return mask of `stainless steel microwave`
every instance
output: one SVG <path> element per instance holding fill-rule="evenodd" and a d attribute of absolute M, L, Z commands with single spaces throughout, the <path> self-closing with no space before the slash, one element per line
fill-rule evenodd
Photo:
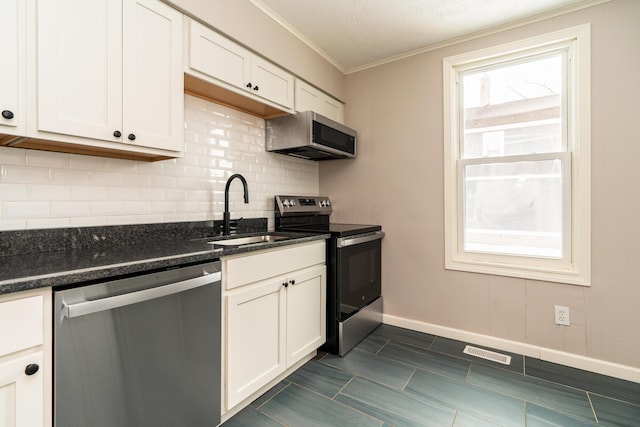
<path fill-rule="evenodd" d="M 356 131 L 344 125 L 312 111 L 306 111 L 290 115 L 282 116 L 266 120 L 266 151 L 276 152 L 310 160 L 323 160 L 343 158 L 356 158 Z"/>

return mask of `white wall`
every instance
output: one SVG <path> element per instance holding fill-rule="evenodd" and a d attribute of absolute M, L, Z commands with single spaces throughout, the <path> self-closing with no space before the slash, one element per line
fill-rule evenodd
<path fill-rule="evenodd" d="M 234 173 L 241 173 L 248 181 L 250 204 L 244 205 L 242 198 L 242 184 L 237 180 L 231 185 L 230 210 L 233 218 L 269 217 L 269 227 L 273 228 L 273 195 L 278 194 L 318 194 L 318 163 L 264 152 L 264 120 L 185 94 L 185 150 L 182 158 L 149 163 L 145 162 L 4 147 L 0 147 L 0 230 L 7 230 L 206 220 L 221 219 L 224 208 L 224 189 L 227 178 Z"/>
<path fill-rule="evenodd" d="M 640 342 L 637 338 L 640 321 L 640 199 L 636 190 L 640 181 L 638 121 L 640 86 L 640 24 L 640 0 L 615 0 L 587 9 L 433 51 L 347 76 L 345 121 L 359 131 L 358 158 L 352 162 L 327 162 L 320 165 L 320 191 L 333 197 L 334 220 L 382 224 L 387 234 L 383 242 L 383 293 L 385 297 L 385 314 L 427 325 L 434 325 L 633 367 L 640 373 Z M 444 270 L 443 116 L 442 61 L 445 57 L 590 22 L 592 34 L 592 287 L 586 287 Z M 555 304 L 570 307 L 572 326 L 564 327 L 553 324 Z"/>

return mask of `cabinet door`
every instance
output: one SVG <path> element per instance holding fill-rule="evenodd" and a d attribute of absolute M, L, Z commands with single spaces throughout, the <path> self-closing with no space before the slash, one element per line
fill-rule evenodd
<path fill-rule="evenodd" d="M 344 104 L 337 100 L 330 97 L 326 96 L 323 100 L 322 114 L 331 119 L 335 121 L 340 123 L 344 123 Z"/>
<path fill-rule="evenodd" d="M 193 20 L 189 20 L 189 50 L 188 59 L 190 68 L 222 82 L 227 83 L 238 88 L 245 89 L 250 82 L 250 67 L 251 53 L 247 50 L 212 30 Z"/>
<path fill-rule="evenodd" d="M 290 109 L 294 107 L 294 77 L 290 74 L 282 69 L 257 56 L 253 56 L 251 63 L 251 74 L 252 92 L 261 97 Z"/>
<path fill-rule="evenodd" d="M 0 364 L 0 427 L 31 427 L 44 425 L 43 406 L 43 375 L 41 369 L 33 375 L 27 375 L 24 370 L 28 364 L 37 364 L 42 367 L 43 357 L 43 352 L 36 352 L 21 357 L 11 358 Z"/>
<path fill-rule="evenodd" d="M 285 370 L 286 366 L 285 289 L 283 285 L 285 278 L 281 277 L 250 285 L 226 297 L 227 322 L 226 327 L 226 362 L 227 366 L 226 391 L 227 410 L 231 408 L 249 396 Z"/>
<path fill-rule="evenodd" d="M 290 366 L 321 346 L 326 341 L 326 267 L 322 265 L 309 268 L 288 276 L 289 284 L 287 290 L 287 364 Z"/>
<path fill-rule="evenodd" d="M 129 144 L 155 148 L 179 151 L 183 149 L 184 123 L 183 118 L 182 24 L 183 20 L 181 13 L 157 0 L 125 0 L 123 7 L 123 118 L 122 141 Z"/>
<path fill-rule="evenodd" d="M 21 0 L 3 0 L 2 7 L 0 11 L 0 50 L 0 96 L 0 133 L 19 134 L 24 131 L 24 118 L 25 110 L 24 101 L 25 55 L 25 2 Z"/>
<path fill-rule="evenodd" d="M 306 111 L 313 111 L 321 113 L 324 95 L 318 90 L 300 79 L 296 79 L 295 84 L 295 109 L 297 112 Z"/>
<path fill-rule="evenodd" d="M 339 101 L 329 96 L 300 79 L 296 79 L 295 86 L 295 111 L 314 111 L 331 119 L 339 123 L 343 123 L 343 104 Z"/>
<path fill-rule="evenodd" d="M 38 0 L 37 5 L 37 130 L 97 139 L 121 141 L 113 135 L 114 131 L 121 130 L 122 109 L 122 6 L 121 1 L 107 0 Z"/>

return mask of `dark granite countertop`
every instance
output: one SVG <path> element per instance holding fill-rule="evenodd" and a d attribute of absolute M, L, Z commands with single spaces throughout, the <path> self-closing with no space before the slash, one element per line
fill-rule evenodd
<path fill-rule="evenodd" d="M 301 233 L 269 233 L 286 236 L 290 239 L 242 246 L 219 247 L 208 243 L 206 231 L 211 231 L 210 227 L 201 228 L 194 234 L 194 227 L 178 226 L 179 232 L 170 229 L 174 224 L 166 224 L 166 229 L 160 224 L 145 226 L 125 226 L 120 228 L 102 227 L 91 229 L 59 229 L 47 234 L 40 230 L 0 236 L 0 294 L 4 294 L 38 288 L 62 286 L 103 279 L 107 279 L 188 264 L 208 262 L 227 256 L 328 238 L 330 236 Z M 263 230 L 249 229 L 241 235 L 263 234 L 266 230 L 266 220 Z M 80 242 L 78 235 L 84 234 L 88 236 L 85 243 Z M 28 244 L 29 239 L 37 239 L 37 248 Z M 145 231 L 147 238 L 141 238 L 137 232 Z M 23 248 L 16 249 L 18 237 Z M 57 243 L 46 241 L 49 239 L 57 239 Z M 153 232 L 149 234 L 150 226 Z"/>

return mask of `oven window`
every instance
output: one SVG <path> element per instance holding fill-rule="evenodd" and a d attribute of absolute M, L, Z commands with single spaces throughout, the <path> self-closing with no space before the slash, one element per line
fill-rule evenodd
<path fill-rule="evenodd" d="M 381 292 L 381 241 L 377 240 L 338 249 L 338 279 L 340 298 L 341 321 L 345 319 L 380 296 Z"/>

